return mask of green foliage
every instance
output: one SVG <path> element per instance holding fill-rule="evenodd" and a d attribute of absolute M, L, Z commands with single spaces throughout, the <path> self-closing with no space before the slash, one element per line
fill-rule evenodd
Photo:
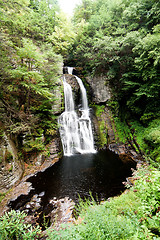
<path fill-rule="evenodd" d="M 56 128 L 56 120 L 54 114 L 54 107 L 57 103 L 56 92 L 59 87 L 57 83 L 61 69 L 63 56 L 65 57 L 70 46 L 74 38 L 74 33 L 71 25 L 67 19 L 60 12 L 58 7 L 57 0 L 48 1 L 44 0 L 39 1 L 35 0 L 0 1 L 0 26 L 1 30 L 0 37 L 0 63 L 1 69 L 0 80 L 0 120 L 3 127 L 8 134 L 12 134 L 14 140 L 17 147 L 22 149 L 22 143 L 21 138 L 23 134 L 31 134 L 33 139 L 37 132 L 43 130 L 47 140 L 47 132 Z M 30 149 L 41 149 L 45 147 L 36 142 L 31 142 L 28 146 L 23 147 Z"/>
<path fill-rule="evenodd" d="M 73 26 L 67 17 L 62 13 L 61 13 L 57 16 L 56 17 L 56 21 L 57 25 L 55 26 L 54 31 L 48 38 L 50 43 L 52 43 L 53 48 L 54 52 L 62 55 L 66 58 L 68 51 L 73 43 L 74 42 L 75 34 L 73 30 Z"/>
<path fill-rule="evenodd" d="M 119 109 L 119 105 L 118 101 L 114 100 L 115 99 L 110 99 L 107 103 L 107 104 L 114 116 L 118 116 Z"/>
<path fill-rule="evenodd" d="M 95 113 L 98 118 L 99 128 L 99 133 L 98 138 L 99 138 L 98 142 L 99 146 L 103 148 L 104 147 L 107 145 L 108 138 L 107 135 L 107 129 L 106 122 L 103 116 L 104 113 L 105 115 L 105 105 L 93 105 L 93 106 L 95 109 Z"/>
<path fill-rule="evenodd" d="M 101 239 L 124 239 L 128 240 L 151 239 L 159 239 L 160 232 L 160 228 L 159 224 L 160 216 L 159 211 L 160 195 L 159 188 L 160 172 L 154 169 L 150 169 L 143 167 L 134 176 L 135 186 L 132 187 L 129 192 L 123 194 L 119 197 L 114 198 L 102 203 L 101 205 L 97 205 L 94 201 L 90 202 L 80 203 L 80 207 L 81 211 L 77 221 L 75 224 L 62 225 L 59 231 L 52 231 L 48 232 L 48 239 L 92 239 L 96 240 Z"/>
<path fill-rule="evenodd" d="M 105 106 L 103 105 L 99 106 L 101 105 L 95 105 L 96 109 L 96 116 L 100 117 L 102 113 L 104 113 Z"/>
<path fill-rule="evenodd" d="M 135 134 L 137 142 L 144 153 L 149 156 L 155 161 L 159 163 L 160 161 L 160 151 L 159 153 L 160 145 L 159 135 L 160 133 L 160 121 L 159 119 L 155 119 L 147 126 L 149 127 L 145 127 L 137 121 L 132 121 L 131 124 L 131 129 L 132 129 L 136 132 L 133 134 Z"/>
<path fill-rule="evenodd" d="M 125 121 L 121 121 L 118 117 L 114 117 L 114 121 L 116 129 L 115 135 L 119 143 L 119 141 L 123 143 L 125 143 L 129 141 L 127 140 L 131 140 L 132 137 L 131 134 L 130 130 Z"/>
<path fill-rule="evenodd" d="M 150 156 L 159 163 L 160 163 L 160 120 L 158 119 L 157 119 L 153 121 L 149 124 L 148 128 L 145 129 L 145 133 L 144 140 L 147 144 L 150 150 Z"/>
<path fill-rule="evenodd" d="M 105 121 L 102 120 L 100 123 L 99 129 L 100 131 L 99 136 L 100 134 L 99 138 L 100 136 L 100 145 L 101 147 L 105 147 L 106 146 L 108 142 L 106 141 L 108 141 L 107 136 L 107 129 Z"/>
<path fill-rule="evenodd" d="M 134 191 L 136 190 L 137 191 L 137 195 L 141 200 L 141 210 L 143 214 L 141 219 L 142 223 L 146 225 L 148 229 L 149 229 L 153 232 L 157 232 L 159 236 L 160 234 L 160 227 L 159 223 L 160 219 L 160 214 L 159 210 L 160 198 L 159 184 L 160 180 L 160 171 L 159 171 L 155 169 L 141 169 L 136 175 L 139 179 L 139 180 L 135 182 Z"/>
<path fill-rule="evenodd" d="M 27 141 L 26 142 L 24 145 L 23 150 L 26 152 L 37 151 L 35 152 L 39 151 L 43 151 L 45 150 L 45 146 L 43 141 L 42 138 L 43 137 L 36 137 L 35 139 L 31 139 Z"/>
<path fill-rule="evenodd" d="M 74 10 L 74 20 L 73 18 L 74 22 L 80 23 L 83 18 L 86 21 L 88 21 L 92 15 L 94 11 L 94 5 L 93 0 L 82 0 L 82 2 L 79 6 L 78 4 Z"/>
<path fill-rule="evenodd" d="M 1 202 L 2 201 L 6 194 L 7 193 L 0 193 L 0 204 Z"/>
<path fill-rule="evenodd" d="M 160 40 L 159 31 L 160 7 L 159 2 L 146 0 L 144 1 L 139 0 L 135 1 L 117 0 L 111 1 L 98 0 L 94 2 L 90 1 L 87 6 L 87 10 L 91 7 L 90 16 L 85 19 L 84 15 L 86 10 L 83 6 L 83 2 L 75 11 L 75 20 L 77 23 L 77 13 L 79 22 L 76 26 L 81 29 L 77 33 L 73 50 L 75 54 L 71 54 L 72 60 L 80 64 L 93 74 L 103 73 L 107 75 L 116 97 L 120 105 L 126 105 L 128 110 L 135 114 L 139 117 L 154 112 L 157 116 L 160 111 L 158 102 L 160 89 L 159 80 L 159 48 Z M 80 19 L 83 24 L 83 29 L 80 24 Z M 81 9 L 82 14 L 79 15 L 79 9 Z"/>
<path fill-rule="evenodd" d="M 149 127 L 154 120 L 159 119 L 160 113 L 159 97 L 160 87 L 160 83 L 159 79 L 160 73 L 160 8 L 160 2 L 153 0 L 138 0 L 134 1 L 122 0 L 117 0 L 111 1 L 107 0 L 98 0 L 94 1 L 87 1 L 87 5 L 84 7 L 85 0 L 75 9 L 75 13 L 73 19 L 77 33 L 73 47 L 70 52 L 69 61 L 73 61 L 75 65 L 84 67 L 87 74 L 95 75 L 100 74 L 104 74 L 112 88 L 113 98 L 108 104 L 115 117 L 115 122 L 117 126 L 117 132 L 114 133 L 119 135 L 120 141 L 126 142 L 126 138 L 133 139 L 126 127 L 125 120 L 129 121 L 136 118 L 136 127 L 140 130 L 136 130 L 134 135 L 137 139 L 138 143 L 144 152 L 150 155 L 154 160 L 159 161 L 159 143 L 155 139 L 159 133 L 158 127 L 154 130 Z M 126 119 L 123 121 L 118 118 Z M 85 16 L 86 12 L 90 14 Z"/>
<path fill-rule="evenodd" d="M 0 219 L 0 239 L 8 239 L 10 240 L 15 239 L 19 240 L 21 239 L 26 240 L 33 239 L 37 238 L 40 233 L 40 229 L 38 226 L 34 228 L 29 224 L 26 224 L 25 221 L 26 214 L 22 212 L 17 212 L 13 210 L 9 211 L 11 212 L 6 212 Z"/>

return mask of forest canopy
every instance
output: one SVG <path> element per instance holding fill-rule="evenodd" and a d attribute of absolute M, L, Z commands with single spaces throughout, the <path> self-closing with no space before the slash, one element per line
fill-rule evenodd
<path fill-rule="evenodd" d="M 74 44 L 70 52 L 68 59 L 68 63 L 83 67 L 85 74 L 94 76 L 101 75 L 105 76 L 107 81 L 109 81 L 113 94 L 113 98 L 110 104 L 115 115 L 122 119 L 129 120 L 138 120 L 143 126 L 148 128 L 147 132 L 143 134 L 146 146 L 154 151 L 160 143 L 156 136 L 160 134 L 159 130 L 160 122 L 160 37 L 160 1 L 156 0 L 105 0 L 82 0 L 82 3 L 75 8 L 73 19 L 73 23 L 77 33 Z M 160 159 L 160 156 L 157 151 L 153 155 Z M 152 128 L 152 134 L 148 134 Z"/>
<path fill-rule="evenodd" d="M 73 41 L 74 35 L 68 20 L 60 11 L 57 0 L 45 1 L 47 0 L 0 0 L 0 64 L 1 68 L 0 77 L 0 116 L 1 126 L 10 134 L 19 135 L 24 132 L 30 132 L 30 134 L 39 134 L 48 129 L 53 128 L 53 117 L 52 105 L 55 100 L 56 101 L 54 92 L 56 89 L 57 81 L 61 72 L 62 62 L 62 56 L 66 55 L 69 47 Z"/>
<path fill-rule="evenodd" d="M 160 83 L 159 84 L 160 71 L 160 2 L 155 0 L 135 0 L 137 1 L 119 0 L 108 1 L 100 0 L 83 0 L 81 5 L 76 7 L 73 21 L 78 27 L 76 39 L 69 61 L 75 61 L 75 64 L 81 64 L 86 70 L 94 75 L 104 73 L 113 87 L 116 96 L 121 105 L 125 105 L 135 114 L 142 118 L 143 120 L 157 116 L 160 109 L 159 106 L 159 101 Z"/>

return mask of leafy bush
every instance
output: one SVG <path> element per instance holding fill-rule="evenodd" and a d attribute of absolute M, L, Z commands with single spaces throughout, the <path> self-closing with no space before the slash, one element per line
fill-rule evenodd
<path fill-rule="evenodd" d="M 0 219 L 0 239 L 4 240 L 6 239 L 10 240 L 14 239 L 17 240 L 27 240 L 32 239 L 30 240 L 37 239 L 39 238 L 34 238 L 38 235 L 36 234 L 40 234 L 40 229 L 38 226 L 34 228 L 30 225 L 32 224 L 26 224 L 25 221 L 26 214 L 22 212 L 17 212 L 13 210 L 9 211 L 11 212 L 6 212 Z"/>
<path fill-rule="evenodd" d="M 31 139 L 27 141 L 24 145 L 23 150 L 27 152 L 36 150 L 37 151 L 44 151 L 45 149 L 44 143 L 41 136 L 40 137 L 36 137 L 36 139 Z"/>
<path fill-rule="evenodd" d="M 158 162 L 160 162 L 160 120 L 158 119 L 157 119 L 153 121 L 149 124 L 148 128 L 146 128 L 145 132 L 144 141 L 147 143 L 150 150 L 150 156 Z"/>
<path fill-rule="evenodd" d="M 116 138 L 120 139 L 118 140 L 124 143 L 126 143 L 128 138 L 129 140 L 130 138 L 130 133 L 131 135 L 129 128 L 125 122 L 125 121 L 122 122 L 118 117 L 114 117 L 114 122 L 116 126 L 116 133 L 115 131 Z"/>
<path fill-rule="evenodd" d="M 135 182 L 134 191 L 136 190 L 137 191 L 136 195 L 141 199 L 141 210 L 143 215 L 141 217 L 141 222 L 147 226 L 147 228 L 148 228 L 154 232 L 158 233 L 159 237 L 160 235 L 160 224 L 159 226 L 160 220 L 160 193 L 160 189 L 159 185 L 160 181 L 160 171 L 159 171 L 155 169 L 144 169 L 144 168 L 140 171 L 138 171 L 136 177 L 140 178 L 139 179 L 139 180 Z"/>
<path fill-rule="evenodd" d="M 156 119 L 149 123 L 147 127 L 145 127 L 137 121 L 135 121 L 131 122 L 131 128 L 134 129 L 135 133 L 134 134 L 139 145 L 143 152 L 153 159 L 155 161 L 158 163 L 160 162 L 160 124 L 160 120 L 158 119 Z"/>

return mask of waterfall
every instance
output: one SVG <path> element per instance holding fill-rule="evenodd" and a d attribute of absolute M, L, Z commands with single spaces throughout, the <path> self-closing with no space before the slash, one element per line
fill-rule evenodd
<path fill-rule="evenodd" d="M 68 71 L 69 72 L 67 73 L 72 75 L 73 71 L 73 67 L 67 67 Z"/>
<path fill-rule="evenodd" d="M 82 109 L 87 111 L 87 109 L 89 114 L 88 103 L 86 91 L 81 79 L 76 76 L 75 76 L 80 87 L 82 98 Z"/>
<path fill-rule="evenodd" d="M 70 156 L 76 153 L 82 153 L 80 154 L 90 153 L 94 153 L 96 152 L 94 148 L 94 142 L 90 117 L 89 116 L 89 112 L 87 96 L 86 91 L 81 79 L 76 76 L 75 77 L 80 87 L 82 102 L 82 108 L 78 109 L 78 115 L 75 110 L 72 90 L 71 86 L 67 83 L 65 78 L 64 76 L 63 83 L 64 87 L 65 109 L 65 110 L 61 115 L 58 120 L 61 139 L 62 142 L 64 155 L 69 156 Z M 72 67 L 68 67 L 68 74 L 72 74 L 73 70 L 73 68 Z M 79 117 L 77 116 L 79 115 L 81 116 Z"/>

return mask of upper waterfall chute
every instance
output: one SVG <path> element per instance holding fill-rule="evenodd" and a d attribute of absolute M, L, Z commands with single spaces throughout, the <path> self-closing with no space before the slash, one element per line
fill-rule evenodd
<path fill-rule="evenodd" d="M 81 94 L 82 100 L 82 108 L 78 109 L 78 116 L 75 110 L 72 89 L 69 83 L 68 84 L 64 76 L 64 78 L 63 82 L 64 88 L 65 108 L 65 112 L 62 113 L 58 120 L 59 124 L 59 128 L 61 139 L 62 142 L 64 155 L 69 156 L 70 156 L 76 153 L 86 154 L 87 153 L 95 153 L 96 151 L 94 147 L 94 142 L 92 130 L 91 121 L 89 114 L 88 102 L 87 97 L 86 90 L 81 79 L 76 76 L 75 77 L 80 87 Z M 72 75 L 73 69 L 72 67 L 68 67 L 68 73 Z"/>
<path fill-rule="evenodd" d="M 71 74 L 72 76 L 73 71 L 73 67 L 68 67 L 67 66 L 68 74 Z"/>
<path fill-rule="evenodd" d="M 65 106 L 65 112 L 69 112 L 74 111 L 74 102 L 73 97 L 72 90 L 71 86 L 67 83 L 65 78 L 65 76 L 63 80 L 64 90 Z"/>
<path fill-rule="evenodd" d="M 82 98 L 82 110 L 89 110 L 88 107 L 88 102 L 86 90 L 83 84 L 81 79 L 79 77 L 75 76 L 80 87 Z"/>

